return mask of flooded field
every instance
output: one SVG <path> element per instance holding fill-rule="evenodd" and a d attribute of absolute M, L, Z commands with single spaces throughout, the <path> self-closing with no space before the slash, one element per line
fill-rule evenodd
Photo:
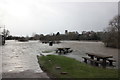
<path fill-rule="evenodd" d="M 85 53 L 89 52 L 99 54 L 103 54 L 112 55 L 115 60 L 117 60 L 116 66 L 117 64 L 118 66 L 118 49 L 108 48 L 104 47 L 104 44 L 101 42 L 95 42 L 79 41 L 62 41 L 62 43 L 58 44 L 54 44 L 53 46 L 49 46 L 49 44 L 42 44 L 41 42 L 37 41 L 21 42 L 15 41 L 11 40 L 13 41 L 6 41 L 6 45 L 1 47 L 0 45 L 0 48 L 2 48 L 2 70 L 4 74 L 3 73 L 3 77 L 12 77 L 6 74 L 7 73 L 21 73 L 25 71 L 30 72 L 32 72 L 31 76 L 32 75 L 35 73 L 35 74 L 39 74 L 43 73 L 43 72 L 39 66 L 37 62 L 36 54 L 37 55 L 38 55 L 43 51 L 47 50 L 54 51 L 56 48 L 61 47 L 70 47 L 73 51 L 73 52 L 66 55 L 65 56 L 71 57 L 76 59 L 80 61 L 82 61 L 82 58 L 80 58 L 87 55 Z M 45 73 L 44 75 L 41 76 L 43 77 L 47 77 Z M 27 75 L 28 77 L 31 75 Z M 24 74 L 20 75 L 23 76 L 23 75 Z"/>
<path fill-rule="evenodd" d="M 115 63 L 116 67 L 114 68 L 118 68 L 118 60 L 119 62 L 118 58 L 119 59 L 118 55 L 119 57 L 118 53 L 118 49 L 105 47 L 104 44 L 105 43 L 99 42 L 95 42 L 81 41 L 71 41 L 63 43 L 67 46 L 71 47 L 74 51 L 75 52 L 69 55 L 66 56 L 74 57 L 75 55 L 75 58 L 81 61 L 82 60 L 81 56 L 86 56 L 85 52 L 86 53 L 92 53 L 99 54 L 108 55 L 112 55 L 113 57 L 117 62 Z"/>
<path fill-rule="evenodd" d="M 40 48 L 39 44 L 40 45 L 38 41 L 36 41 L 24 42 L 24 43 L 16 41 L 6 41 L 6 45 L 2 47 L 2 66 L 3 78 L 17 77 L 18 79 L 18 77 L 21 78 L 28 78 L 33 77 L 31 78 L 38 77 L 42 78 L 46 77 L 44 78 L 48 77 L 46 75 L 42 76 L 40 76 L 41 74 L 42 73 L 44 74 L 40 67 L 39 66 L 37 62 L 37 60 L 36 55 L 40 53 L 39 46 Z M 38 75 L 39 73 L 40 75 Z M 43 48 L 44 50 L 44 47 Z M 15 74 L 16 73 L 18 74 Z"/>

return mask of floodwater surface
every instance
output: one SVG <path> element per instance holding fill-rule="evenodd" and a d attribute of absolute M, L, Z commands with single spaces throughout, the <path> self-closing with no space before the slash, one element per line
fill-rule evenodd
<path fill-rule="evenodd" d="M 36 75 L 40 74 L 39 77 L 44 77 L 46 78 L 47 76 L 46 74 L 42 74 L 40 73 L 44 73 L 43 72 L 39 66 L 36 55 L 38 55 L 44 51 L 54 51 L 59 47 L 70 47 L 73 51 L 72 53 L 68 53 L 68 54 L 64 56 L 66 56 L 74 58 L 80 61 L 81 61 L 83 56 L 87 56 L 86 55 L 85 53 L 89 52 L 92 53 L 101 54 L 112 55 L 115 60 L 117 60 L 116 66 L 117 64 L 118 66 L 118 49 L 110 48 L 106 48 L 102 42 L 96 42 L 80 41 L 63 41 L 59 44 L 54 44 L 53 46 L 49 46 L 49 44 L 42 44 L 41 42 L 37 41 L 21 42 L 16 41 L 12 40 L 10 41 L 6 41 L 6 45 L 1 47 L 0 45 L 0 48 L 2 48 L 2 67 L 3 77 L 10 77 L 15 75 L 9 75 L 9 73 L 22 73 L 21 76 L 20 76 L 16 74 L 17 77 L 23 77 L 23 75 L 24 74 L 26 78 L 26 73 L 28 74 L 28 73 L 31 75 L 27 75 L 29 77 L 38 77 L 38 76 L 30 76 L 32 75 Z M 56 54 L 55 52 L 54 54 Z M 32 74 L 30 74 L 31 72 Z M 40 75 L 43 75 L 41 76 Z"/>

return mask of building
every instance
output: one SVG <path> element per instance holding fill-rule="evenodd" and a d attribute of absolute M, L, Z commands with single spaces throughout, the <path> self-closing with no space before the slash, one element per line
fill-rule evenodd
<path fill-rule="evenodd" d="M 65 30 L 65 34 L 68 34 L 68 30 Z"/>

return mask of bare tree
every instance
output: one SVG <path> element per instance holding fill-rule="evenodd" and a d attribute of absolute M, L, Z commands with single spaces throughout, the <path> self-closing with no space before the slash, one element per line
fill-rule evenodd
<path fill-rule="evenodd" d="M 118 16 L 120 15 L 116 16 L 109 22 L 109 26 L 105 31 L 105 35 L 103 40 L 105 44 L 107 47 L 111 47 L 120 48 L 119 45 L 120 47 L 120 43 L 118 42 L 120 39 L 119 34 L 120 36 L 120 23 L 119 25 L 120 16 Z"/>
<path fill-rule="evenodd" d="M 5 37 L 8 37 L 10 33 L 10 31 L 5 29 L 4 29 L 2 33 Z"/>

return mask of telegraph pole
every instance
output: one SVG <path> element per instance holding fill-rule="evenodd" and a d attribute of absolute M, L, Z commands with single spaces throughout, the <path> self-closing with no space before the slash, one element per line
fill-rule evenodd
<path fill-rule="evenodd" d="M 2 45 L 6 44 L 5 43 L 5 25 L 2 27 L 0 27 L 0 35 L 2 38 Z M 1 28 L 3 28 L 3 32 L 2 34 Z"/>

